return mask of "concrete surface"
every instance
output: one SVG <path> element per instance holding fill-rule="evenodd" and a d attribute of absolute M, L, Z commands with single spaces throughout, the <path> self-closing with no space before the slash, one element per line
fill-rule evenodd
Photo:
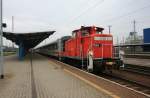
<path fill-rule="evenodd" d="M 106 93 L 101 92 L 75 77 L 70 74 L 69 74 L 63 70 L 63 69 L 60 65 L 56 65 L 56 63 L 54 63 L 46 58 L 42 57 L 38 55 L 35 55 L 33 61 L 33 74 L 32 72 L 32 68 L 30 62 L 29 57 L 27 58 L 23 61 L 18 61 L 17 56 L 10 56 L 5 58 L 5 79 L 2 80 L 1 78 L 0 83 L 0 98 L 111 98 L 110 96 L 105 94 Z"/>

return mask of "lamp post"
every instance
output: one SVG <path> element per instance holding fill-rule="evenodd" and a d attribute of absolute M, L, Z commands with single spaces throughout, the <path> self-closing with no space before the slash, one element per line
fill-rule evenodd
<path fill-rule="evenodd" d="M 3 64 L 3 27 L 2 14 L 2 0 L 0 0 L 0 79 L 3 79 L 4 77 Z"/>

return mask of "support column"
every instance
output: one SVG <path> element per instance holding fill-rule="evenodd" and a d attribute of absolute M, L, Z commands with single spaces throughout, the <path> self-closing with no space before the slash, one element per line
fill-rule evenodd
<path fill-rule="evenodd" d="M 19 45 L 19 55 L 18 53 L 19 60 L 23 60 L 25 55 L 25 48 L 23 42 L 20 42 Z"/>

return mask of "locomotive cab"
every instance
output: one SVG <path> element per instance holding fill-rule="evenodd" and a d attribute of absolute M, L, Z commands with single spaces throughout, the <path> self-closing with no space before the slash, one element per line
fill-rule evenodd
<path fill-rule="evenodd" d="M 96 27 L 92 26 L 94 27 L 85 27 L 87 28 L 82 27 L 81 30 L 81 37 L 83 53 L 83 58 L 86 58 L 88 62 L 87 66 L 88 65 L 93 67 L 89 67 L 95 70 L 97 69 L 101 69 L 104 70 L 105 68 L 110 69 L 113 65 L 114 63 L 112 59 L 113 58 L 112 54 L 113 55 L 112 51 L 113 52 L 112 48 L 113 46 L 113 38 L 111 34 L 103 34 L 103 30 L 105 29 L 97 27 Z M 93 65 L 90 65 L 90 61 L 91 62 L 89 58 L 91 57 L 89 55 L 91 51 L 92 53 Z"/>
<path fill-rule="evenodd" d="M 81 38 L 81 46 L 83 47 L 79 47 L 84 51 L 82 51 L 83 53 L 83 57 L 86 58 L 87 56 L 87 54 L 89 50 L 93 51 L 93 59 L 101 59 L 112 58 L 112 52 L 113 40 L 112 35 L 108 34 L 103 34 L 103 30 L 105 29 L 101 28 L 92 26 L 93 27 L 81 27 L 81 29 L 78 33 L 82 34 L 80 35 L 82 36 L 77 36 Z"/>

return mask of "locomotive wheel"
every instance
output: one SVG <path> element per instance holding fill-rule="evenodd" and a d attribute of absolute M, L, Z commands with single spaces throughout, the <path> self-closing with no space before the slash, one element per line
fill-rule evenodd
<path fill-rule="evenodd" d="M 104 69 L 104 66 L 94 65 L 93 68 L 93 72 L 94 74 L 98 74 L 104 71 L 105 67 Z"/>
<path fill-rule="evenodd" d="M 95 74 L 102 73 L 105 69 L 105 65 L 104 67 L 103 61 L 95 61 L 94 64 L 93 69 L 93 73 Z"/>

